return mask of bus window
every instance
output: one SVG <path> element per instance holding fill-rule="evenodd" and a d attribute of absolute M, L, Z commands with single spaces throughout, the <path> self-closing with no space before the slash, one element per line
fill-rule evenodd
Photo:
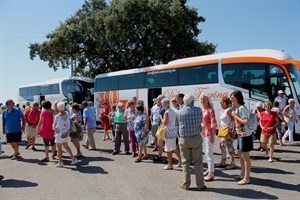
<path fill-rule="evenodd" d="M 28 87 L 28 91 L 26 92 L 28 92 L 27 95 L 39 95 L 40 94 L 39 87 L 40 86 L 34 86 L 32 87 Z"/>
<path fill-rule="evenodd" d="M 288 65 L 287 66 L 289 73 L 290 71 L 290 76 L 291 76 L 295 91 L 296 91 L 296 94 L 294 95 L 296 95 L 299 102 L 300 102 L 300 84 L 299 82 L 300 78 L 297 67 L 295 65 L 291 64 L 290 64 Z"/>
<path fill-rule="evenodd" d="M 126 89 L 130 89 L 143 88 L 144 86 L 144 73 L 138 73 L 134 74 L 131 74 L 120 76 L 119 81 L 119 90 Z"/>
<path fill-rule="evenodd" d="M 200 84 L 213 83 L 217 83 L 218 81 L 218 76 L 217 64 L 212 64 L 214 65 L 208 65 L 193 67 L 191 67 L 179 69 L 179 85 L 185 85 Z"/>
<path fill-rule="evenodd" d="M 265 79 L 261 78 L 252 78 L 254 79 L 250 79 L 250 92 L 249 94 L 251 98 L 254 98 L 259 100 L 263 99 L 264 100 L 268 99 L 268 92 L 267 85 L 265 81 Z"/>
<path fill-rule="evenodd" d="M 52 84 L 51 87 L 51 94 L 59 94 L 59 84 Z"/>
<path fill-rule="evenodd" d="M 173 86 L 177 85 L 177 70 L 175 69 L 171 69 L 173 70 L 165 70 L 161 71 L 147 72 L 145 81 L 146 79 L 145 87 L 148 88 L 158 88 L 166 86 Z"/>
<path fill-rule="evenodd" d="M 40 86 L 40 94 L 42 95 L 51 94 L 51 86 L 49 85 L 42 85 L 44 86 Z"/>
<path fill-rule="evenodd" d="M 249 83 L 250 79 L 257 78 L 265 78 L 266 74 L 265 72 L 266 70 L 266 64 L 258 63 L 235 63 L 233 64 L 223 64 L 222 67 L 222 72 L 225 83 L 237 86 L 245 89 L 249 89 Z"/>
<path fill-rule="evenodd" d="M 27 90 L 29 89 L 25 88 L 20 88 L 19 91 L 19 95 L 24 97 L 25 96 L 29 95 L 28 94 Z"/>
<path fill-rule="evenodd" d="M 99 78 L 96 80 L 95 89 L 96 92 L 103 91 L 113 90 L 117 90 L 118 88 L 118 79 L 120 78 L 116 77 L 102 77 L 104 78 Z"/>

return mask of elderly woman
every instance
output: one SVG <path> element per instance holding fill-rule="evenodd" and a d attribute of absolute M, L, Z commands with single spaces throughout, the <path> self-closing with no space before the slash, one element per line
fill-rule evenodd
<path fill-rule="evenodd" d="M 136 107 L 137 117 L 135 118 L 134 125 L 134 130 L 135 136 L 137 140 L 139 146 L 138 151 L 138 156 L 136 160 L 135 161 L 136 163 L 140 162 L 144 159 L 148 159 L 149 157 L 147 153 L 147 149 L 146 144 L 148 143 L 149 133 L 149 121 L 148 117 L 144 112 L 144 107 L 143 105 L 139 105 Z M 144 156 L 143 154 L 144 151 Z"/>
<path fill-rule="evenodd" d="M 137 115 L 135 109 L 135 101 L 131 100 L 127 102 L 128 106 L 128 107 L 125 112 L 124 116 L 124 120 L 127 120 L 127 127 L 128 133 L 130 137 L 131 150 L 132 156 L 133 157 L 137 156 L 136 155 L 136 151 L 138 150 L 138 144 L 134 131 L 134 121 Z"/>
<path fill-rule="evenodd" d="M 265 111 L 261 113 L 260 124 L 262 131 L 261 139 L 260 140 L 265 150 L 265 156 L 267 159 L 268 155 L 268 150 L 267 143 L 269 143 L 270 147 L 270 153 L 269 162 L 273 162 L 274 145 L 276 142 L 276 127 L 278 126 L 279 122 L 278 116 L 276 112 L 271 111 L 272 107 L 272 104 L 270 100 L 266 101 L 264 105 Z"/>
<path fill-rule="evenodd" d="M 75 156 L 76 158 L 82 156 L 82 153 L 80 149 L 80 141 L 84 140 L 83 139 L 83 136 L 81 124 L 82 124 L 82 119 L 81 110 L 78 104 L 77 103 L 73 103 L 71 106 L 72 108 L 72 112 L 71 110 L 72 115 L 71 115 L 70 119 L 74 124 L 76 127 L 76 132 L 73 137 L 73 135 L 71 135 L 71 141 L 75 147 L 77 151 L 77 153 Z"/>
<path fill-rule="evenodd" d="M 165 111 L 162 123 L 163 124 L 167 127 L 167 131 L 165 141 L 165 150 L 167 153 L 168 162 L 167 166 L 162 169 L 166 170 L 170 170 L 173 169 L 172 156 L 173 151 L 176 155 L 178 159 L 178 163 L 177 167 L 181 167 L 181 163 L 182 163 L 180 154 L 177 148 L 176 143 L 176 139 L 178 135 L 178 129 L 175 125 L 176 116 L 176 112 L 171 108 L 170 107 L 170 103 L 169 99 L 165 98 L 161 100 L 162 106 Z"/>
<path fill-rule="evenodd" d="M 200 97 L 200 102 L 202 106 L 202 112 L 203 116 L 201 124 L 202 126 L 202 130 L 201 134 L 203 138 L 204 144 L 204 148 L 208 167 L 207 171 L 204 172 L 204 181 L 210 181 L 214 180 L 214 157 L 213 153 L 214 139 L 216 132 L 217 123 L 215 115 L 215 112 L 213 108 L 213 105 L 210 99 L 206 94 L 202 94 Z"/>
<path fill-rule="evenodd" d="M 296 112 L 294 107 L 295 103 L 294 99 L 289 99 L 288 101 L 288 105 L 284 108 L 283 112 L 284 118 L 287 124 L 288 129 L 285 133 L 282 138 L 283 141 L 286 142 L 286 138 L 289 137 L 289 141 L 292 145 L 294 142 L 293 138 L 294 126 L 295 122 L 297 122 L 296 116 Z"/>
<path fill-rule="evenodd" d="M 74 157 L 72 152 L 69 146 L 68 147 L 68 143 L 70 139 L 69 135 L 70 133 L 69 128 L 70 130 L 70 120 L 69 116 L 65 110 L 65 103 L 60 101 L 57 105 L 57 106 L 59 113 L 55 116 L 53 126 L 54 131 L 55 129 L 55 142 L 57 146 L 58 152 L 59 162 L 54 166 L 59 167 L 63 167 L 62 154 L 62 145 L 71 157 L 72 160 L 71 165 L 74 165 L 78 163 L 78 160 Z"/>
<path fill-rule="evenodd" d="M 231 102 L 229 98 L 227 97 L 223 97 L 220 101 L 220 103 L 222 110 L 220 114 L 220 121 L 221 127 L 229 127 L 230 131 L 230 135 L 229 136 L 225 138 L 221 138 L 220 145 L 222 159 L 219 165 L 222 167 L 222 166 L 226 166 L 226 169 L 232 169 L 236 168 L 235 162 L 234 147 L 233 143 L 235 134 L 235 131 L 233 130 L 234 126 L 234 121 L 232 115 L 232 109 L 230 106 Z M 230 157 L 230 161 L 231 161 L 229 166 L 227 166 L 226 165 L 226 148 L 228 151 L 228 153 Z"/>
<path fill-rule="evenodd" d="M 109 111 L 107 103 L 104 103 L 100 114 L 100 118 L 102 122 L 103 129 L 104 129 L 103 141 L 110 139 L 109 136 L 108 132 L 110 128 L 109 115 Z"/>
<path fill-rule="evenodd" d="M 248 122 L 250 117 L 250 113 L 246 107 L 244 105 L 243 96 L 241 92 L 239 91 L 235 91 L 230 95 L 232 102 L 232 104 L 235 109 L 236 110 L 232 112 L 232 115 L 235 121 L 237 136 L 238 134 L 238 146 L 237 146 L 241 169 L 240 175 L 235 177 L 236 179 L 241 180 L 236 184 L 243 185 L 248 184 L 250 181 L 250 173 L 251 163 L 249 153 L 253 148 L 253 141 L 252 132 L 250 128 L 248 126 Z"/>

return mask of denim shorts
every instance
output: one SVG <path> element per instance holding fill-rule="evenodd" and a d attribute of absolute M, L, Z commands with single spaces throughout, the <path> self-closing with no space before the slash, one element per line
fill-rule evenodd
<path fill-rule="evenodd" d="M 248 152 L 252 150 L 253 150 L 253 137 L 252 135 L 244 137 L 243 137 L 240 135 L 238 135 L 238 140 L 237 149 L 242 152 Z"/>

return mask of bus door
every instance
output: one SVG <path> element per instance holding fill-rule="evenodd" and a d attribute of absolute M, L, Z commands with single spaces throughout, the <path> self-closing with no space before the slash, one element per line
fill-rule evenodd
<path fill-rule="evenodd" d="M 148 89 L 148 105 L 147 105 L 150 110 L 154 104 L 153 99 L 155 99 L 160 95 L 162 94 L 162 89 L 160 88 L 152 88 Z"/>
<path fill-rule="evenodd" d="M 45 101 L 45 96 L 44 95 L 40 95 L 39 98 L 39 104 L 41 105 L 42 102 Z"/>

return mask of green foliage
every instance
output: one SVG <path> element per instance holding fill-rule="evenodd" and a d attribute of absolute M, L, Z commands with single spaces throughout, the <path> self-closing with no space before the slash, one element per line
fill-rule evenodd
<path fill-rule="evenodd" d="M 74 74 L 92 76 L 106 72 L 134 68 L 150 66 L 158 64 L 167 63 L 172 60 L 186 57 L 210 54 L 215 52 L 216 45 L 207 42 L 199 42 L 196 37 L 202 32 L 198 28 L 198 24 L 205 22 L 204 18 L 198 15 L 197 10 L 186 5 L 186 0 L 114 0 L 108 5 L 105 0 L 87 0 L 79 10 L 72 16 L 62 23 L 51 33 L 46 36 L 47 40 L 40 44 L 36 43 L 30 44 L 30 58 L 33 59 L 37 56 L 42 60 L 48 63 L 49 67 L 54 69 L 71 67 L 71 63 L 76 63 Z"/>

